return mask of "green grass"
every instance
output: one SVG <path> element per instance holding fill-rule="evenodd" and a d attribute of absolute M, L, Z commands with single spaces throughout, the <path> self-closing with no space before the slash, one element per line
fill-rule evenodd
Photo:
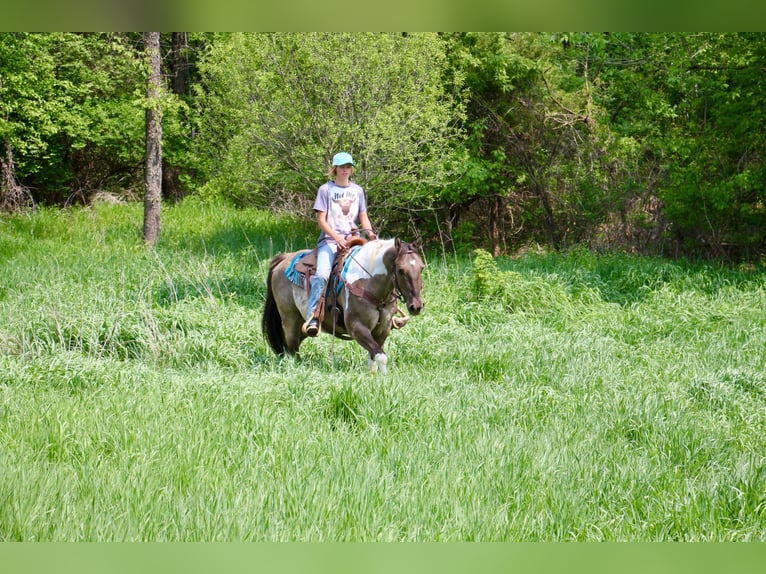
<path fill-rule="evenodd" d="M 366 353 L 355 344 L 322 337 L 304 343 L 301 362 L 273 357 L 259 331 L 265 276 L 271 254 L 312 244 L 315 226 L 255 212 L 189 202 L 163 210 L 161 243 L 152 251 L 140 244 L 141 205 L 100 207 L 0 218 L 0 541 L 479 540 L 507 541 L 598 540 L 766 540 L 766 270 L 575 251 L 494 261 L 477 252 L 471 259 L 428 254 L 425 281 L 426 311 L 388 339 L 389 373 L 385 378 L 366 373 Z"/>

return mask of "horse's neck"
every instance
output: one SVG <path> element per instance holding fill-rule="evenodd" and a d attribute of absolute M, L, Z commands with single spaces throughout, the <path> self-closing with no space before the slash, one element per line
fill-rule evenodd
<path fill-rule="evenodd" d="M 385 255 L 387 251 L 394 247 L 394 240 L 377 240 L 368 242 L 354 255 L 346 273 L 345 282 L 352 283 L 358 280 L 366 279 L 370 289 L 377 291 L 376 295 L 387 294 L 384 292 L 393 290 L 393 282 L 391 276 L 391 270 L 386 267 Z"/>

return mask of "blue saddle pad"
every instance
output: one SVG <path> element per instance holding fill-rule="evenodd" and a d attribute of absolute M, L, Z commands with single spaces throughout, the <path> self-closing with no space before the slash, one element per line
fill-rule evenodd
<path fill-rule="evenodd" d="M 300 287 L 305 286 L 305 277 L 303 273 L 299 272 L 296 268 L 296 266 L 300 260 L 311 253 L 311 250 L 306 250 L 297 253 L 293 258 L 285 271 L 285 275 L 291 282 Z"/>

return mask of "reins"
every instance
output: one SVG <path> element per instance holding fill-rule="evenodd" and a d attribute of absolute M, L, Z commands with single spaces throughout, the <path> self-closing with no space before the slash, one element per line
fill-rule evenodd
<path fill-rule="evenodd" d="M 396 251 L 394 259 L 394 271 L 392 275 L 392 280 L 394 288 L 392 294 L 394 297 L 393 301 L 404 301 L 404 297 L 398 284 L 396 271 L 397 271 L 396 261 L 402 252 L 402 245 Z M 363 298 L 379 307 L 384 305 L 389 301 L 382 301 L 365 290 L 356 293 L 346 287 L 349 291 L 358 297 Z M 353 252 L 349 252 L 347 256 L 353 260 L 371 279 L 374 275 L 362 265 L 355 256 Z M 403 254 L 417 252 L 409 244 L 401 244 L 410 247 Z"/>

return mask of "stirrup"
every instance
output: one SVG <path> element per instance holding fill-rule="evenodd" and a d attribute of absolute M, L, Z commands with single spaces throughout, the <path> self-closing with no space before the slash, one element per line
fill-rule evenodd
<path fill-rule="evenodd" d="M 409 316 L 403 316 L 401 317 L 393 317 L 392 320 L 392 327 L 395 329 L 400 329 L 406 325 L 409 320 Z"/>
<path fill-rule="evenodd" d="M 320 327 L 319 322 L 316 318 L 312 318 L 303 324 L 302 330 L 304 334 L 310 337 L 316 337 L 320 331 Z"/>

